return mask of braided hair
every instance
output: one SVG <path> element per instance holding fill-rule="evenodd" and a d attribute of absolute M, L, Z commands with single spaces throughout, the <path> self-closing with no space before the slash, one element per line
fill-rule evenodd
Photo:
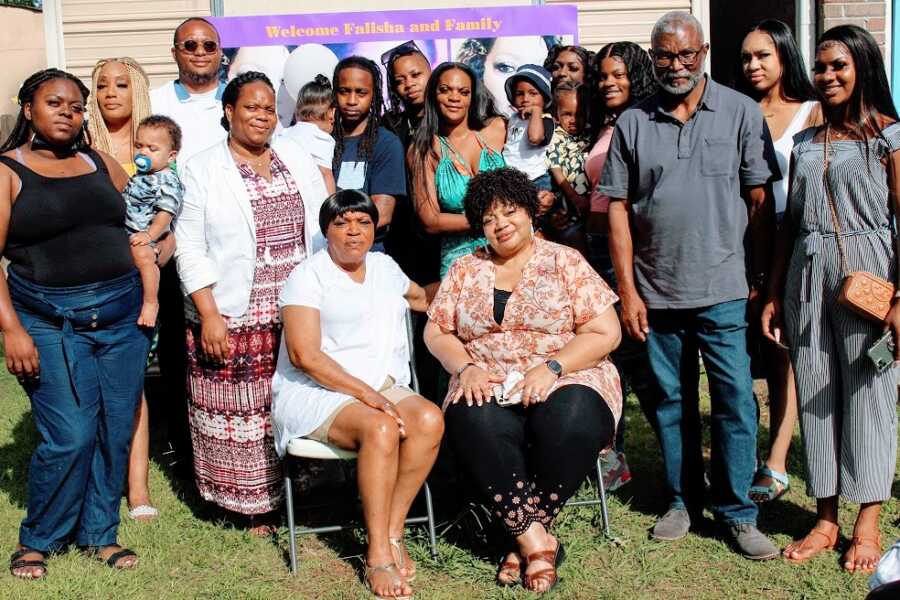
<path fill-rule="evenodd" d="M 275 93 L 274 88 L 270 80 L 264 73 L 255 71 L 247 71 L 233 78 L 226 86 L 223 92 L 221 102 L 222 100 L 223 114 L 220 122 L 225 131 L 230 131 L 230 124 L 225 114 L 225 106 L 235 107 L 241 90 L 245 85 L 256 82 L 261 82 L 265 84 L 272 90 L 273 97 Z"/>
<path fill-rule="evenodd" d="M 647 51 L 637 44 L 632 42 L 615 42 L 606 45 L 595 55 L 591 70 L 593 74 L 593 80 L 599 85 L 601 64 L 604 59 L 611 57 L 619 58 L 625 65 L 630 84 L 629 107 L 634 105 L 657 92 L 660 87 L 653 74 L 653 66 Z M 591 122 L 593 126 L 593 135 L 598 135 L 604 126 L 613 124 L 617 116 L 606 109 L 602 102 L 592 103 L 592 111 Z"/>
<path fill-rule="evenodd" d="M 47 82 L 60 79 L 68 80 L 76 84 L 85 102 L 89 98 L 90 91 L 80 79 L 70 73 L 54 68 L 49 68 L 37 72 L 28 77 L 22 85 L 17 94 L 18 103 L 21 107 L 12 131 L 0 148 L 0 154 L 21 146 L 30 141 L 34 133 L 30 121 L 24 116 L 24 105 L 32 103 L 38 89 Z M 71 144 L 71 150 L 76 151 L 87 150 L 91 144 L 91 138 L 86 126 L 83 126 L 77 134 Z"/>
<path fill-rule="evenodd" d="M 124 66 L 129 78 L 132 92 L 131 140 L 135 139 L 139 123 L 151 114 L 149 91 L 149 83 L 147 74 L 135 59 L 127 57 L 103 59 L 99 60 L 94 67 L 91 77 L 93 94 L 89 99 L 87 108 L 88 120 L 88 128 L 95 148 L 102 151 L 112 154 L 112 143 L 107 125 L 101 113 L 97 97 L 98 82 L 102 68 L 109 63 L 119 63 Z"/>
<path fill-rule="evenodd" d="M 341 60 L 336 66 L 332 78 L 335 94 L 335 99 L 337 103 L 337 91 L 339 75 L 344 69 L 356 68 L 369 72 L 373 81 L 372 101 L 367 117 L 366 127 L 363 133 L 359 144 L 357 161 L 365 163 L 367 172 L 369 159 L 373 156 L 375 143 L 384 112 L 383 87 L 381 72 L 377 65 L 370 59 L 359 56 L 351 56 Z M 336 110 L 333 136 L 335 140 L 335 147 L 332 168 L 335 172 L 339 170 L 344 149 L 344 139 L 343 118 L 340 110 Z"/>

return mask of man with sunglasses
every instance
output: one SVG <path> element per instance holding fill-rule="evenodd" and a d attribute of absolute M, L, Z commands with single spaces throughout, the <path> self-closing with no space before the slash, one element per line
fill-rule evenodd
<path fill-rule="evenodd" d="M 698 524 L 707 503 L 718 521 L 725 526 L 730 540 L 745 557 L 757 560 L 776 558 L 779 550 L 756 528 L 757 508 L 748 495 L 756 464 L 757 413 L 746 341 L 749 321 L 759 328 L 752 306 L 764 286 L 772 241 L 774 216 L 770 184 L 781 177 L 765 121 L 756 102 L 713 81 L 703 70 L 708 49 L 699 21 L 688 13 L 676 12 L 665 14 L 653 28 L 650 53 L 661 91 L 619 116 L 598 190 L 612 199 L 609 209 L 610 248 L 618 279 L 624 327 L 630 336 L 647 342 L 651 368 L 664 394 L 656 412 L 670 502 L 669 509 L 654 526 L 652 538 L 665 541 L 680 539 Z M 698 349 L 706 369 L 711 400 L 711 486 L 706 493 L 698 388 L 699 380 Z"/>
<path fill-rule="evenodd" d="M 225 86 L 219 79 L 223 56 L 218 33 L 211 23 L 195 16 L 184 21 L 175 29 L 172 55 L 178 67 L 179 78 L 150 92 L 153 113 L 169 116 L 181 127 L 183 134 L 182 148 L 177 161 L 182 165 L 194 154 L 223 140 L 227 134 L 220 124 L 222 116 L 221 96 Z"/>
<path fill-rule="evenodd" d="M 170 116 L 182 130 L 182 147 L 177 161 L 180 167 L 195 154 L 225 139 L 227 134 L 221 123 L 223 112 L 221 101 L 224 86 L 219 77 L 223 57 L 218 32 L 207 20 L 195 17 L 187 19 L 175 29 L 172 52 L 178 67 L 179 77 L 150 92 L 152 113 Z M 165 411 L 169 434 L 169 441 L 173 444 L 178 465 L 187 477 L 193 477 L 193 460 L 184 383 L 187 376 L 184 310 L 183 306 L 184 298 L 173 260 L 161 272 L 159 299 L 160 305 L 159 359 L 163 390 L 160 396 L 167 404 Z"/>

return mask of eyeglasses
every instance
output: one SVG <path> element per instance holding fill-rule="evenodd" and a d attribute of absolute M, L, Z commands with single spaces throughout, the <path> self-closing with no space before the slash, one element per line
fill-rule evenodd
<path fill-rule="evenodd" d="M 705 44 L 698 49 L 686 49 L 676 53 L 655 50 L 651 49 L 649 53 L 654 60 L 654 64 L 658 67 L 669 67 L 674 61 L 677 58 L 682 66 L 686 67 L 690 67 L 694 65 L 703 51 L 708 47 Z"/>
<path fill-rule="evenodd" d="M 192 54 L 196 53 L 197 49 L 202 46 L 204 53 L 209 54 L 216 52 L 218 50 L 219 46 L 217 42 L 212 40 L 208 40 L 198 41 L 193 39 L 189 39 L 182 42 L 175 43 L 174 46 L 183 52 Z"/>
<path fill-rule="evenodd" d="M 424 54 L 416 44 L 414 41 L 410 40 L 399 45 L 389 50 L 382 54 L 380 59 L 383 66 L 387 68 L 392 59 L 397 55 L 407 55 L 417 53 L 424 56 Z"/>

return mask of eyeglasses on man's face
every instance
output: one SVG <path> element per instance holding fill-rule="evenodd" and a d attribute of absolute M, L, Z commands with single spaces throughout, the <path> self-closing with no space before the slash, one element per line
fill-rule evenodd
<path fill-rule="evenodd" d="M 652 49 L 649 52 L 656 66 L 663 68 L 671 66 L 677 58 L 681 65 L 688 68 L 692 67 L 699 59 L 702 53 L 707 47 L 705 43 L 704 45 L 696 49 L 689 48 L 676 53 Z"/>
<path fill-rule="evenodd" d="M 173 45 L 184 53 L 194 54 L 201 46 L 205 54 L 210 54 L 215 52 L 218 50 L 219 46 L 217 42 L 213 40 L 204 40 L 200 41 L 192 39 L 189 39 L 182 42 L 178 42 Z"/>

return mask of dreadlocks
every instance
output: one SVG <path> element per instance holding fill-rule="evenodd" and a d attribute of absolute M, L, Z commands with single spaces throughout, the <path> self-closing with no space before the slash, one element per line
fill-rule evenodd
<path fill-rule="evenodd" d="M 59 79 L 64 79 L 75 83 L 85 101 L 88 99 L 90 92 L 81 80 L 69 73 L 55 68 L 48 68 L 32 74 L 22 85 L 17 94 L 18 103 L 21 107 L 16 121 L 12 131 L 0 148 L 0 154 L 21 146 L 30 141 L 33 133 L 29 119 L 25 119 L 24 105 L 32 103 L 38 89 L 47 82 Z M 86 128 L 82 128 L 72 142 L 71 148 L 75 151 L 86 150 L 90 145 L 90 136 Z"/>
<path fill-rule="evenodd" d="M 344 69 L 356 68 L 366 71 L 371 75 L 373 88 L 372 93 L 372 102 L 366 118 L 366 127 L 360 140 L 357 160 L 367 165 L 372 156 L 384 109 L 382 77 L 380 69 L 372 60 L 359 56 L 350 56 L 340 61 L 335 68 L 332 81 L 334 86 L 336 102 L 339 89 L 339 75 Z M 333 136 L 336 141 L 333 162 L 333 171 L 337 172 L 340 168 L 344 147 L 344 135 L 343 118 L 340 110 L 336 110 Z"/>
<path fill-rule="evenodd" d="M 119 63 L 124 66 L 129 78 L 132 94 L 131 139 L 134 141 L 140 122 L 151 115 L 148 77 L 143 69 L 135 59 L 127 57 L 103 59 L 98 61 L 94 67 L 91 77 L 93 94 L 90 99 L 87 106 L 88 118 L 88 126 L 95 149 L 112 154 L 112 143 L 107 125 L 101 114 L 97 98 L 98 82 L 102 68 L 106 65 L 112 63 Z"/>

